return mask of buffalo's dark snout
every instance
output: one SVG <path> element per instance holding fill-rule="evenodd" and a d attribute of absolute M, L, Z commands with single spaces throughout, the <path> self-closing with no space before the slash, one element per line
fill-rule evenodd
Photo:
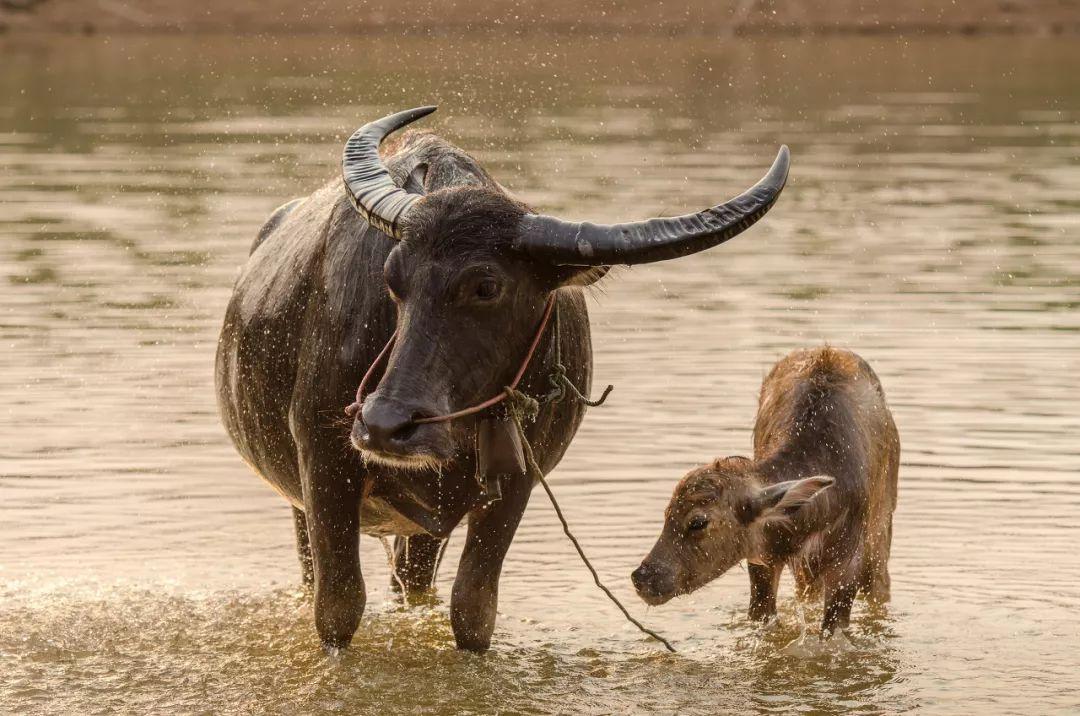
<path fill-rule="evenodd" d="M 450 459 L 452 448 L 448 425 L 444 423 L 416 423 L 418 419 L 445 412 L 434 407 L 409 404 L 393 398 L 383 398 L 377 392 L 367 397 L 360 412 L 356 415 L 351 434 L 352 443 L 368 457 L 387 462 L 406 462 L 419 460 L 439 462 Z"/>
<path fill-rule="evenodd" d="M 672 570 L 649 559 L 645 559 L 631 574 L 631 580 L 638 594 L 646 603 L 654 605 L 663 603 L 672 597 L 675 591 L 675 578 Z"/>

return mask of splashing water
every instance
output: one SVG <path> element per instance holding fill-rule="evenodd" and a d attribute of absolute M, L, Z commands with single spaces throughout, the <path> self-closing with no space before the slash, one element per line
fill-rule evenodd
<path fill-rule="evenodd" d="M 449 542 L 449 538 L 441 540 L 439 548 L 435 557 L 435 567 L 432 571 L 432 575 L 429 586 L 429 590 L 435 591 L 439 565 L 440 566 L 447 546 Z"/>
<path fill-rule="evenodd" d="M 408 592 L 405 585 L 398 572 L 397 567 L 397 557 L 389 538 L 385 536 L 380 536 L 379 539 L 385 551 L 389 570 L 393 580 L 398 586 L 401 592 L 401 597 L 406 606 L 408 606 Z M 406 539 L 406 552 L 408 543 Z"/>

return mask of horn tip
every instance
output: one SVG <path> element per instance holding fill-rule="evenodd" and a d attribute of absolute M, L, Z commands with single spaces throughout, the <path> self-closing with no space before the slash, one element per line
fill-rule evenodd
<path fill-rule="evenodd" d="M 437 109 L 437 105 L 425 105 L 407 111 L 410 116 L 410 122 L 420 119 L 434 113 Z"/>
<path fill-rule="evenodd" d="M 787 145 L 783 144 L 780 148 L 767 177 L 772 183 L 779 184 L 781 189 L 786 183 L 790 164 L 790 151 Z"/>

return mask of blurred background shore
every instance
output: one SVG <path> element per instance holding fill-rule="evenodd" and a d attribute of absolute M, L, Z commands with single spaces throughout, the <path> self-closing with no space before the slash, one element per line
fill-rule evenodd
<path fill-rule="evenodd" d="M 116 33 L 121 32 L 244 33 L 295 34 L 385 32 L 424 34 L 445 31 L 483 30 L 520 33 L 540 29 L 592 34 L 653 33 L 748 36 L 790 34 L 1080 34 L 1080 0 L 964 0 L 960 2 L 861 0 L 687 0 L 654 4 L 622 3 L 611 0 L 485 0 L 468 2 L 423 0 L 397 3 L 326 0 L 319 2 L 292 2 L 284 0 L 232 0 L 226 3 L 204 0 L 0 0 L 0 32 Z"/>

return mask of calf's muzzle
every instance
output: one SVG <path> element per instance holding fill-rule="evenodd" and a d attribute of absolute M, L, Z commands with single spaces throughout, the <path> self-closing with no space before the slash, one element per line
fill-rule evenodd
<path fill-rule="evenodd" d="M 631 573 L 631 580 L 639 596 L 647 603 L 653 605 L 664 603 L 674 596 L 676 590 L 674 573 L 671 569 L 647 559 Z"/>

